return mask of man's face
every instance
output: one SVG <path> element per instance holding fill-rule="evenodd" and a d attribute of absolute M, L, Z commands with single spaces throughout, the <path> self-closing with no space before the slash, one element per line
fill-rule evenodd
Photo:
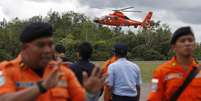
<path fill-rule="evenodd" d="M 29 59 L 25 61 L 29 62 L 32 66 L 45 67 L 51 59 L 52 61 L 54 57 L 54 50 L 53 39 L 50 37 L 43 37 L 45 38 L 40 38 L 28 43 L 25 43 L 25 47 L 24 50 L 28 58 Z"/>
<path fill-rule="evenodd" d="M 193 54 L 193 52 L 195 48 L 195 38 L 191 35 L 185 35 L 180 37 L 179 37 L 174 45 L 172 45 L 173 50 L 177 53 L 175 54 L 178 54 L 184 56 L 192 56 Z"/>

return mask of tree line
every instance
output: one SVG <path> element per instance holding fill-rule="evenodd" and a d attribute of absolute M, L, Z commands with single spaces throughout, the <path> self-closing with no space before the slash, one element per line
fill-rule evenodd
<path fill-rule="evenodd" d="M 92 60 L 104 60 L 110 57 L 113 45 L 118 42 L 122 42 L 128 45 L 129 49 L 128 58 L 136 60 L 165 60 L 170 58 L 175 53 L 170 50 L 171 47 L 169 43 L 170 42 L 171 34 L 170 28 L 167 24 L 163 24 L 159 21 L 152 21 L 152 26 L 148 29 L 141 29 L 137 31 L 130 31 L 132 30 L 125 31 L 121 29 L 114 28 L 110 28 L 106 26 L 98 25 L 96 24 L 83 14 L 73 12 L 73 11 L 66 12 L 61 14 L 57 12 L 53 11 L 49 11 L 45 17 L 39 16 L 34 16 L 26 20 L 22 20 L 16 17 L 14 20 L 8 21 L 4 20 L 0 22 L 0 61 L 5 60 L 11 59 L 17 56 L 20 50 L 19 35 L 24 27 L 28 24 L 41 21 L 45 22 L 49 22 L 53 26 L 54 30 L 54 40 L 57 44 L 61 44 L 65 46 L 67 50 L 65 54 L 68 58 L 72 60 L 76 60 L 76 48 L 78 44 L 84 41 L 89 41 L 92 45 L 94 49 Z M 197 49 L 196 47 L 195 56 L 196 58 L 201 59 L 201 47 L 200 43 L 196 43 Z"/>

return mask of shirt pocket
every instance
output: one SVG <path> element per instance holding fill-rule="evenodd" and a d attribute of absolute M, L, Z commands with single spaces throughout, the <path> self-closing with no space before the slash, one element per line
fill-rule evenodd
<path fill-rule="evenodd" d="M 166 79 L 165 83 L 166 81 L 165 86 L 165 95 L 168 97 L 172 95 L 181 85 L 183 82 L 184 78 L 180 75 L 179 74 L 177 75 L 175 73 L 167 75 L 170 77 L 166 78 Z"/>
<path fill-rule="evenodd" d="M 67 90 L 67 88 L 53 88 L 51 91 L 51 101 L 67 101 L 69 98 L 69 94 Z"/>

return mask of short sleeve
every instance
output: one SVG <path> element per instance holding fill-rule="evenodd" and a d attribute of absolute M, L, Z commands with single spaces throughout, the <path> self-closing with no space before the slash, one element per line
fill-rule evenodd
<path fill-rule="evenodd" d="M 164 96 L 164 87 L 163 80 L 162 79 L 163 75 L 160 70 L 155 70 L 153 77 L 151 81 L 151 89 L 149 94 L 148 99 L 147 101 L 162 101 L 162 100 Z"/>
<path fill-rule="evenodd" d="M 138 65 L 136 65 L 137 69 L 137 74 L 136 85 L 138 85 L 142 84 L 141 71 Z"/>

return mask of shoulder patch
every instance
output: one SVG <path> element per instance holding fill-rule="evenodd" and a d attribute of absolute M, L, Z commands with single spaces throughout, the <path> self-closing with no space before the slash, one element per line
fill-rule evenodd
<path fill-rule="evenodd" d="M 7 68 L 13 66 L 12 62 L 5 61 L 1 63 L 0 64 L 0 68 Z"/>
<path fill-rule="evenodd" d="M 0 71 L 0 76 L 4 74 L 2 73 L 4 72 Z"/>
<path fill-rule="evenodd" d="M 0 71 L 0 86 L 4 85 L 5 83 L 5 79 L 2 71 Z"/>
<path fill-rule="evenodd" d="M 6 61 L 2 61 L 4 62 L 0 62 L 0 68 L 5 66 L 8 62 Z"/>
<path fill-rule="evenodd" d="M 151 90 L 152 92 L 156 92 L 158 88 L 158 85 L 159 79 L 154 78 L 150 81 L 152 82 L 151 86 Z"/>

